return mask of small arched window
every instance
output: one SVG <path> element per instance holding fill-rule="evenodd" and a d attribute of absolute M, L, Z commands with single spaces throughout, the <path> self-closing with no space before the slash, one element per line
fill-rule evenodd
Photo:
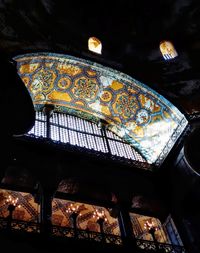
<path fill-rule="evenodd" d="M 162 54 L 164 59 L 167 60 L 172 59 L 178 56 L 177 52 L 173 45 L 170 41 L 161 41 L 160 44 L 160 50 Z"/>
<path fill-rule="evenodd" d="M 93 52 L 100 54 L 102 53 L 102 44 L 100 40 L 95 37 L 90 37 L 88 41 L 88 49 Z"/>

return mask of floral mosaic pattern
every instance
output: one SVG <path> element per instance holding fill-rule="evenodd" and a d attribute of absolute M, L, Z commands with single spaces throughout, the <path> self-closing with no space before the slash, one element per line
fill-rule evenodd
<path fill-rule="evenodd" d="M 120 118 L 124 119 L 128 119 L 134 116 L 136 111 L 139 107 L 136 97 L 134 97 L 128 94 L 119 94 L 121 95 L 117 96 L 116 102 L 114 104 L 114 108 L 113 108 L 116 113 L 120 115 Z"/>
<path fill-rule="evenodd" d="M 143 125 L 147 123 L 148 123 L 149 119 L 150 119 L 150 115 L 146 109 L 141 109 L 137 111 L 136 116 L 136 121 L 137 125 Z"/>
<path fill-rule="evenodd" d="M 91 101 L 95 99 L 97 95 L 98 91 L 98 85 L 95 79 L 87 78 L 83 76 L 83 77 L 76 79 L 74 83 L 74 88 L 72 89 L 73 93 L 76 98 L 84 99 L 88 101 Z"/>
<path fill-rule="evenodd" d="M 69 112 L 78 116 L 82 115 L 89 120 L 91 117 L 104 119 L 107 123 L 108 128 L 131 145 L 151 164 L 153 163 L 159 166 L 164 160 L 174 144 L 187 125 L 187 121 L 183 114 L 166 99 L 150 88 L 129 76 L 117 71 L 92 62 L 66 55 L 46 53 L 36 53 L 15 57 L 18 68 L 18 72 L 31 95 L 36 108 L 41 108 L 46 103 L 55 105 L 55 109 L 59 112 Z"/>
<path fill-rule="evenodd" d="M 53 88 L 54 84 L 55 74 L 54 75 L 53 71 L 41 69 L 34 75 L 34 80 L 31 85 L 30 89 L 31 89 L 33 93 L 37 93 L 43 91 L 41 92 L 48 93 Z"/>

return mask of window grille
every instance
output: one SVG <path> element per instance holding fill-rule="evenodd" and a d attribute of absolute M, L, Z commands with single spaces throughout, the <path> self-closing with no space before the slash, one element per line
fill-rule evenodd
<path fill-rule="evenodd" d="M 110 153 L 113 155 L 142 162 L 146 162 L 144 158 L 132 147 L 115 134 L 108 130 L 104 128 L 100 129 L 96 124 L 72 115 L 65 114 L 59 113 L 53 113 L 48 122 L 47 121 L 47 116 L 43 112 L 37 111 L 36 116 L 35 126 L 27 134 L 32 134 L 36 136 L 41 137 L 47 138 L 47 131 L 48 129 L 50 139 L 63 143 L 67 143 L 81 147 L 85 147 L 85 148 L 106 153 Z"/>

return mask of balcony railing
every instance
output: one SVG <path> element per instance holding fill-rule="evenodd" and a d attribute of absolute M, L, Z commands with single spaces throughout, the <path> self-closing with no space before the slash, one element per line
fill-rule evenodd
<path fill-rule="evenodd" d="M 110 244 L 118 246 L 125 246 L 125 242 L 120 236 L 109 234 L 104 234 L 97 232 L 85 230 L 75 229 L 74 228 L 57 226 L 53 225 L 51 227 L 49 236 L 54 237 L 66 238 L 78 240 L 85 240 L 100 243 Z M 168 244 L 164 243 L 160 243 L 152 241 L 143 240 L 134 238 L 130 241 L 129 245 L 133 247 L 136 251 L 134 252 L 154 253 L 152 252 L 163 253 L 186 253 L 185 249 L 181 246 Z M 9 220 L 4 218 L 0 218 L 0 231 L 19 232 L 24 232 L 42 234 L 42 231 L 44 231 L 39 223 L 30 222 L 15 220 Z"/>
<path fill-rule="evenodd" d="M 184 247 L 177 245 L 168 244 L 164 243 L 160 243 L 152 241 L 137 239 L 135 239 L 136 243 L 136 247 L 141 249 L 144 250 L 153 252 L 166 253 L 186 253 Z"/>
<path fill-rule="evenodd" d="M 134 166 L 141 169 L 148 170 L 153 170 L 153 165 L 150 164 L 146 162 L 142 162 L 140 161 L 114 155 L 110 153 L 106 153 L 92 149 L 89 149 L 85 147 L 81 147 L 77 145 L 71 145 L 71 144 L 53 140 L 49 138 L 45 138 L 41 136 L 37 136 L 33 134 L 26 134 L 26 135 L 15 137 L 15 141 L 16 140 L 26 141 L 30 143 L 34 143 L 42 145 L 48 144 L 57 149 L 62 150 L 69 152 L 77 153 L 81 155 L 94 157 L 104 161 L 106 160 L 111 161 L 131 167 Z"/>
<path fill-rule="evenodd" d="M 40 224 L 38 223 L 22 221 L 13 219 L 11 220 L 3 218 L 0 218 L 0 230 L 21 231 L 19 232 L 21 232 L 40 233 Z"/>
<path fill-rule="evenodd" d="M 68 227 L 52 226 L 52 234 L 55 236 L 59 236 L 68 237 L 72 238 L 81 239 L 99 242 L 109 243 L 118 245 L 122 245 L 122 240 L 120 236 L 109 234 L 104 234 L 97 232 L 92 231 L 84 230 L 79 229 L 75 230 L 72 228 Z"/>

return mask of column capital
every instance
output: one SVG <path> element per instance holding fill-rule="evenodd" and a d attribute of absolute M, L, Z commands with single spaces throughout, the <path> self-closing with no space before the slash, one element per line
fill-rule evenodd
<path fill-rule="evenodd" d="M 47 115 L 51 116 L 53 114 L 54 108 L 55 108 L 53 104 L 45 104 L 43 108 L 43 112 L 46 116 Z"/>

